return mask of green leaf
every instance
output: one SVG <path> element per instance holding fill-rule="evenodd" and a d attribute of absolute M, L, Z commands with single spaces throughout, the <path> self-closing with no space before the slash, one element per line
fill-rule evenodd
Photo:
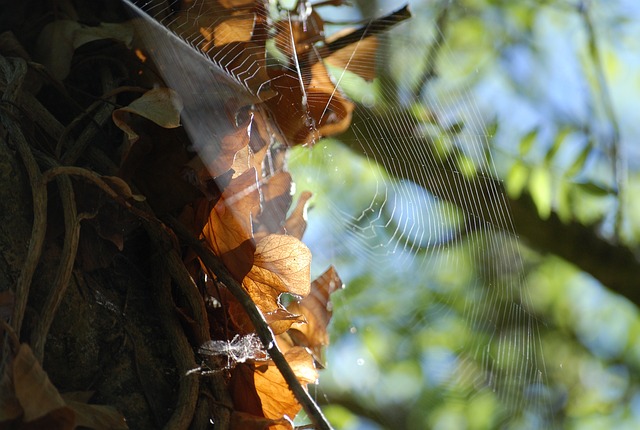
<path fill-rule="evenodd" d="M 550 171 L 544 166 L 540 166 L 535 168 L 531 174 L 531 177 L 529 185 L 530 192 L 538 211 L 538 214 L 541 219 L 548 219 L 551 213 L 552 203 L 552 180 Z"/>
<path fill-rule="evenodd" d="M 598 197 L 603 197 L 616 194 L 613 189 L 604 185 L 590 182 L 586 183 L 577 183 L 577 186 L 583 191 L 593 196 Z"/>
<path fill-rule="evenodd" d="M 519 197 L 527 184 L 529 177 L 529 169 L 524 163 L 517 161 L 519 162 L 514 163 L 511 168 L 507 175 L 506 180 L 506 190 L 509 196 L 514 199 Z"/>
<path fill-rule="evenodd" d="M 553 145 L 545 155 L 545 163 L 550 164 L 560 148 L 561 148 L 565 140 L 572 132 L 572 128 L 568 127 L 564 127 L 556 136 Z"/>
<path fill-rule="evenodd" d="M 568 177 L 574 177 L 580 173 L 584 166 L 593 148 L 593 144 L 590 140 L 584 147 L 577 157 L 571 165 L 567 170 L 565 174 Z"/>
<path fill-rule="evenodd" d="M 519 152 L 521 157 L 524 157 L 531 149 L 537 138 L 538 132 L 539 134 L 539 129 L 535 128 L 524 136 L 519 145 Z"/>
<path fill-rule="evenodd" d="M 573 218 L 573 209 L 572 188 L 572 184 L 565 180 L 561 180 L 558 185 L 556 196 L 556 207 L 555 209 L 557 214 L 560 219 L 564 224 L 568 224 Z"/>

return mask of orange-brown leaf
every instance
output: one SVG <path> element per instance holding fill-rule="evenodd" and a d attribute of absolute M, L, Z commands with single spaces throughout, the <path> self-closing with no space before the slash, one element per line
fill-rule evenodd
<path fill-rule="evenodd" d="M 278 295 L 284 292 L 303 297 L 309 293 L 310 283 L 310 270 L 311 254 L 308 248 L 299 240 L 290 236 L 280 235 L 270 235 L 257 242 L 253 267 L 247 276 L 244 285 L 254 299 L 262 295 Z"/>
<path fill-rule="evenodd" d="M 312 197 L 312 193 L 308 191 L 305 191 L 300 194 L 297 204 L 285 222 L 284 227 L 285 233 L 301 240 L 302 238 L 307 226 L 307 218 L 308 200 Z"/>
<path fill-rule="evenodd" d="M 255 26 L 256 18 L 253 14 L 251 15 L 243 15 L 240 17 L 227 19 L 223 21 L 214 28 L 213 33 L 213 41 L 216 46 L 233 42 L 247 42 L 251 40 Z"/>
<path fill-rule="evenodd" d="M 333 52 L 325 58 L 325 61 L 331 65 L 354 73 L 368 81 L 373 80 L 376 76 L 376 55 L 378 47 L 378 39 L 374 36 L 369 36 L 359 41 L 346 46 Z M 345 35 L 342 32 L 327 40 L 327 44 L 334 40 Z"/>
<path fill-rule="evenodd" d="M 327 332 L 327 328 L 332 314 L 332 305 L 330 299 L 330 294 L 344 286 L 334 267 L 332 266 L 326 271 L 311 284 L 311 290 L 309 295 L 304 298 L 299 302 L 293 302 L 287 307 L 290 312 L 304 316 L 306 320 L 306 324 L 297 324 L 288 332 L 295 344 L 311 349 L 317 359 L 322 358 L 322 348 L 329 344 L 329 337 Z"/>
<path fill-rule="evenodd" d="M 254 374 L 254 385 L 261 402 L 262 407 L 262 411 L 265 417 L 273 419 L 278 419 L 284 416 L 293 417 L 298 413 L 301 408 L 280 372 L 272 361 L 264 365 L 255 367 Z M 286 352 L 285 357 L 300 383 L 305 387 L 310 383 L 314 383 L 318 376 L 312 356 L 303 348 L 299 347 L 295 347 Z"/>
<path fill-rule="evenodd" d="M 251 215 L 253 208 L 259 205 L 259 196 L 257 186 L 256 169 L 249 169 L 242 175 L 232 180 L 211 212 L 207 223 L 203 229 L 202 235 L 212 249 L 223 261 L 233 276 L 240 282 L 251 268 L 253 264 L 254 250 Z"/>
<path fill-rule="evenodd" d="M 276 425 L 278 430 L 282 429 L 293 430 L 293 423 L 286 417 L 275 420 L 238 411 L 234 411 L 231 417 L 230 430 L 276 430 Z"/>
<path fill-rule="evenodd" d="M 269 235 L 260 240 L 256 245 L 256 249 L 253 266 L 243 281 L 243 285 L 255 303 L 271 324 L 271 328 L 277 334 L 286 331 L 298 318 L 284 309 L 279 301 L 280 294 L 284 292 L 303 297 L 309 293 L 310 283 L 310 269 L 311 255 L 309 250 L 304 244 L 294 237 L 281 235 Z M 240 319 L 236 319 L 237 323 L 246 326 Z"/>
<path fill-rule="evenodd" d="M 268 178 L 261 188 L 262 198 L 262 209 L 260 213 L 256 218 L 256 222 L 259 226 L 256 230 L 256 239 L 260 237 L 260 232 L 262 235 L 273 234 L 281 234 L 285 232 L 283 228 L 287 212 L 291 206 L 292 200 L 293 182 L 290 174 L 281 170 Z"/>

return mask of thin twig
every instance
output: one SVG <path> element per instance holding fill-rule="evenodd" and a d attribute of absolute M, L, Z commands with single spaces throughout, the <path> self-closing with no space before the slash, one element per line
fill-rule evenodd
<path fill-rule="evenodd" d="M 232 277 L 220 259 L 198 239 L 191 234 L 188 229 L 173 218 L 168 218 L 167 221 L 185 243 L 192 247 L 196 253 L 208 268 L 214 272 L 239 302 L 251 320 L 262 343 L 284 378 L 290 389 L 309 417 L 319 430 L 333 430 L 320 409 L 300 383 L 278 346 L 273 333 L 269 327 L 264 317 L 245 289 Z"/>
<path fill-rule="evenodd" d="M 610 155 L 615 179 L 617 186 L 618 205 L 616 213 L 614 232 L 617 237 L 621 232 L 623 220 L 623 209 L 626 197 L 626 189 L 627 171 L 626 162 L 622 153 L 620 145 L 620 131 L 619 124 L 614 109 L 612 100 L 607 81 L 597 40 L 595 28 L 591 17 L 589 2 L 585 0 L 578 3 L 578 10 L 585 24 L 588 41 L 588 48 L 592 61 L 597 80 L 598 90 L 604 112 L 611 126 L 610 145 Z"/>

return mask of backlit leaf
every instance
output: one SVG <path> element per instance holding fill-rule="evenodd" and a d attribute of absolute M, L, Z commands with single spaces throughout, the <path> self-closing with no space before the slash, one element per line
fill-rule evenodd
<path fill-rule="evenodd" d="M 343 284 L 333 265 L 311 284 L 310 294 L 304 298 L 299 302 L 293 302 L 288 306 L 288 310 L 295 314 L 299 314 L 305 317 L 306 323 L 294 325 L 288 333 L 291 337 L 296 345 L 309 348 L 314 354 L 315 358 L 319 360 L 322 356 L 322 348 L 329 344 L 329 336 L 327 331 L 327 327 L 332 315 L 332 305 L 330 299 L 330 295 L 337 290 L 343 288 Z"/>
<path fill-rule="evenodd" d="M 263 365 L 255 366 L 253 375 L 255 388 L 260 399 L 264 416 L 271 419 L 279 419 L 285 416 L 293 417 L 298 413 L 301 408 L 280 372 L 272 361 L 270 361 Z M 299 381 L 305 388 L 309 383 L 313 383 L 317 380 L 318 374 L 312 357 L 304 348 L 298 347 L 294 347 L 285 353 L 285 357 Z M 278 429 L 283 428 L 287 427 L 278 427 Z"/>
<path fill-rule="evenodd" d="M 203 227 L 202 235 L 212 249 L 223 261 L 233 276 L 240 282 L 249 271 L 253 264 L 254 247 L 251 214 L 253 209 L 260 204 L 255 169 L 252 168 L 240 176 L 232 180 L 211 212 L 207 224 Z"/>

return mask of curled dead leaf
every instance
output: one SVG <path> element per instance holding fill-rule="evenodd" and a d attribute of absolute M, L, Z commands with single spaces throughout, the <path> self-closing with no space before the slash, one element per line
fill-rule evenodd
<path fill-rule="evenodd" d="M 202 236 L 213 250 L 223 261 L 228 270 L 240 283 L 253 266 L 254 252 L 253 233 L 251 215 L 253 208 L 259 205 L 259 197 L 256 173 L 255 169 L 249 169 L 245 173 L 231 181 L 209 215 L 209 219 L 202 231 Z"/>
<path fill-rule="evenodd" d="M 301 239 L 302 238 L 307 226 L 307 213 L 309 201 L 313 194 L 309 191 L 305 191 L 300 194 L 297 204 L 285 222 L 284 227 L 285 234 Z"/>
<path fill-rule="evenodd" d="M 62 80 L 69 74 L 74 51 L 79 47 L 91 41 L 109 39 L 120 41 L 129 47 L 133 40 L 133 30 L 129 24 L 103 23 L 97 26 L 88 26 L 73 20 L 56 20 L 45 26 L 39 36 L 36 45 L 35 58 L 49 69 L 57 79 Z"/>
<path fill-rule="evenodd" d="M 126 133 L 129 141 L 133 143 L 138 139 L 138 134 L 131 126 L 131 120 L 128 115 L 133 114 L 147 119 L 164 128 L 176 128 L 180 126 L 180 113 L 183 107 L 179 96 L 174 90 L 167 88 L 155 88 L 148 91 L 125 107 L 114 110 L 112 114 L 112 119 L 117 126 Z"/>
<path fill-rule="evenodd" d="M 15 395 L 24 412 L 23 416 L 23 420 L 27 422 L 35 420 L 57 409 L 65 406 L 65 402 L 51 382 L 34 355 L 30 347 L 26 344 L 21 344 L 13 360 L 12 366 Z"/>
<path fill-rule="evenodd" d="M 261 400 L 262 410 L 265 417 L 272 419 L 278 419 L 284 416 L 293 417 L 300 411 L 301 407 L 295 398 L 281 374 L 273 362 L 269 362 L 265 365 L 255 367 L 253 376 L 256 391 Z M 315 383 L 318 377 L 313 358 L 304 348 L 299 347 L 295 347 L 286 352 L 285 357 L 300 383 L 305 387 L 310 383 Z"/>
<path fill-rule="evenodd" d="M 311 284 L 310 293 L 299 302 L 292 302 L 287 308 L 290 312 L 304 316 L 306 323 L 302 324 L 296 324 L 287 332 L 294 344 L 308 348 L 312 351 L 316 359 L 321 363 L 322 349 L 329 344 L 329 339 L 327 328 L 331 318 L 333 309 L 330 299 L 330 295 L 337 290 L 343 288 L 343 284 L 334 267 L 332 266 L 319 277 Z"/>

